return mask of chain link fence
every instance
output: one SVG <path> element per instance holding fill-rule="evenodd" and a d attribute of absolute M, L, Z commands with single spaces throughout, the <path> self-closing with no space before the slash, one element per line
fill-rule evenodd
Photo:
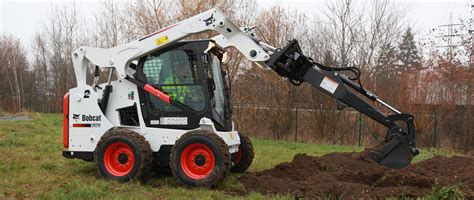
<path fill-rule="evenodd" d="M 301 107 L 295 106 L 290 109 L 273 108 L 256 104 L 235 104 L 233 107 L 233 114 L 234 120 L 238 129 L 245 132 L 249 135 L 260 138 L 277 139 L 301 142 L 325 143 L 332 144 L 362 146 L 369 146 L 377 144 L 381 142 L 385 139 L 387 129 L 371 119 L 352 109 L 336 110 L 317 110 L 308 108 L 304 106 Z M 449 146 L 451 143 L 443 136 L 443 132 L 440 126 L 440 119 L 437 112 L 421 112 L 419 113 L 412 113 L 415 117 L 415 121 L 417 137 L 417 143 L 419 147 L 429 147 L 438 148 L 442 146 Z"/>

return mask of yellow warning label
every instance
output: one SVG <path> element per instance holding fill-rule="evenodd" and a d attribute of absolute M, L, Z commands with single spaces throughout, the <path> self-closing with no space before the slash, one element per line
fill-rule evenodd
<path fill-rule="evenodd" d="M 233 131 L 229 132 L 229 134 L 232 141 L 233 139 Z"/>
<path fill-rule="evenodd" d="M 157 38 L 155 41 L 156 45 L 160 45 L 165 43 L 169 41 L 168 37 L 166 36 L 162 36 L 164 37 Z"/>

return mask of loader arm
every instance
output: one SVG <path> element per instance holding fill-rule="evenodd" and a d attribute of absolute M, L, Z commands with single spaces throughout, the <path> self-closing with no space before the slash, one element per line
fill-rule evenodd
<path fill-rule="evenodd" d="M 238 27 L 217 8 L 214 8 L 157 31 L 130 43 L 114 47 L 109 49 L 86 47 L 81 47 L 73 52 L 73 63 L 75 71 L 77 84 L 82 85 L 86 83 L 86 77 L 87 67 L 89 63 L 102 68 L 115 68 L 118 78 L 123 79 L 128 75 L 127 71 L 132 61 L 149 53 L 166 47 L 179 41 L 188 36 L 208 31 L 214 31 L 220 34 L 216 39 L 221 47 L 234 47 L 240 51 L 246 58 L 253 62 L 262 62 L 269 59 L 267 52 L 246 33 Z"/>

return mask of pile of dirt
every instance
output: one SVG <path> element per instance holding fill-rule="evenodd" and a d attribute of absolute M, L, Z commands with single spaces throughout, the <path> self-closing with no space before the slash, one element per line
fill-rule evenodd
<path fill-rule="evenodd" d="M 391 197 L 420 197 L 430 194 L 435 186 L 449 186 L 458 185 L 468 199 L 474 199 L 474 158 L 468 157 L 454 157 L 448 158 L 439 156 L 409 166 L 400 170 L 396 170 L 367 162 L 361 159 L 359 153 L 333 153 L 318 157 L 312 157 L 305 154 L 297 154 L 292 161 L 279 164 L 275 168 L 255 173 L 248 173 L 239 178 L 247 191 L 255 191 L 265 194 L 291 195 L 297 198 L 337 198 L 341 197 L 361 199 Z"/>

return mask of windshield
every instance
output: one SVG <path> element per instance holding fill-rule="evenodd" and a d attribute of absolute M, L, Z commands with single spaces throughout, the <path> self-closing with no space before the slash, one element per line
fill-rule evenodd
<path fill-rule="evenodd" d="M 213 92 L 214 93 L 215 109 L 218 114 L 219 114 L 221 118 L 224 118 L 225 106 L 225 102 L 224 95 L 223 90 L 224 92 L 224 82 L 221 71 L 220 62 L 219 60 L 215 55 L 211 55 L 211 67 L 212 75 L 214 80 L 215 88 Z"/>

